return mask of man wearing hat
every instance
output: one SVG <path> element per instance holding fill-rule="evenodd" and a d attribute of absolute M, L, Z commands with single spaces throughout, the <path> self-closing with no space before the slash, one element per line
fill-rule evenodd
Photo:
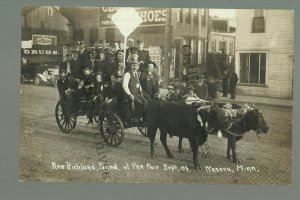
<path fill-rule="evenodd" d="M 150 60 L 150 56 L 148 51 L 146 50 L 144 50 L 144 42 L 140 40 L 137 41 L 138 49 L 138 61 L 141 63 L 148 63 Z"/>
<path fill-rule="evenodd" d="M 199 79 L 198 83 L 196 84 L 195 91 L 196 95 L 200 98 L 204 100 L 207 100 L 208 98 L 208 87 L 206 83 L 205 83 L 203 79 Z"/>
<path fill-rule="evenodd" d="M 130 58 L 127 57 L 131 57 L 132 54 L 138 54 L 138 49 L 134 46 L 135 42 L 134 44 L 134 39 L 130 38 L 129 38 L 127 42 L 128 44 L 128 48 L 126 50 L 126 54 L 125 58 L 127 62 Z"/>
<path fill-rule="evenodd" d="M 71 76 L 76 79 L 79 80 L 82 78 L 82 74 L 81 69 L 80 62 L 78 58 L 78 52 L 74 51 L 76 52 L 73 52 L 72 60 L 70 62 L 70 66 Z"/>
<path fill-rule="evenodd" d="M 71 74 L 71 69 L 70 65 L 71 67 L 70 63 L 72 59 L 72 54 L 68 54 L 67 53 L 66 58 L 62 63 L 60 63 L 59 67 L 59 71 L 62 70 L 64 70 L 66 74 Z"/>
<path fill-rule="evenodd" d="M 143 90 L 143 93 L 148 100 L 159 94 L 159 79 L 157 74 L 155 71 L 156 65 L 154 62 L 150 62 L 152 63 L 147 64 L 146 70 L 145 72 L 141 72 L 140 79 L 141 86 Z M 141 63 L 140 66 L 141 68 Z"/>
<path fill-rule="evenodd" d="M 194 92 L 195 88 L 193 86 L 189 86 L 188 89 L 188 93 L 181 98 L 181 99 L 186 101 L 189 100 L 196 100 L 194 101 L 199 100 L 199 98 Z"/>
<path fill-rule="evenodd" d="M 140 84 L 138 72 L 139 66 L 139 62 L 135 59 L 130 59 L 131 67 L 130 71 L 125 73 L 123 81 L 123 88 L 125 92 L 128 96 L 131 101 L 135 103 L 138 107 L 143 108 L 143 117 L 145 117 L 145 112 L 148 102 L 142 93 L 142 88 Z"/>
<path fill-rule="evenodd" d="M 101 62 L 101 66 L 100 68 L 102 69 L 103 79 L 104 82 L 109 82 L 111 78 L 111 76 L 112 74 L 117 72 L 118 70 L 118 63 L 114 61 L 115 57 L 113 52 L 109 52 L 108 57 L 107 59 Z"/>
<path fill-rule="evenodd" d="M 178 95 L 176 94 L 175 89 L 172 85 L 171 85 L 167 87 L 168 91 L 168 94 L 166 96 L 166 100 L 172 102 L 178 101 L 179 99 L 178 100 Z"/>

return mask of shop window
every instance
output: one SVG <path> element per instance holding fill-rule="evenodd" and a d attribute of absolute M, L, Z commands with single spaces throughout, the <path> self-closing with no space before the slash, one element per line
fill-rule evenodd
<path fill-rule="evenodd" d="M 264 10 L 262 9 L 258 9 L 254 10 L 254 15 L 252 23 L 252 33 L 264 33 L 265 31 L 265 27 Z"/>
<path fill-rule="evenodd" d="M 240 82 L 243 83 L 263 84 L 267 83 L 266 82 L 266 53 L 241 53 L 240 56 Z"/>

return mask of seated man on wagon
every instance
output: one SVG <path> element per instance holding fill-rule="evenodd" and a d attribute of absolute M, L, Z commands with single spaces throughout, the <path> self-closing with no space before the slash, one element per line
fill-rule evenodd
<path fill-rule="evenodd" d="M 120 77 L 115 73 L 111 75 L 111 80 L 109 83 L 108 91 L 107 94 L 107 98 L 105 102 L 107 107 L 105 108 L 107 109 L 114 112 L 117 112 L 119 116 L 122 120 L 128 121 L 130 118 L 130 108 L 128 102 L 129 102 L 125 92 L 122 85 Z"/>
<path fill-rule="evenodd" d="M 133 59 L 131 61 L 131 67 L 130 71 L 125 73 L 123 80 L 123 88 L 128 97 L 132 103 L 132 108 L 138 116 L 137 117 L 142 114 L 145 119 L 146 110 L 148 102 L 146 98 L 143 96 L 141 84 L 140 84 L 138 71 L 140 63 L 137 60 Z"/>
<path fill-rule="evenodd" d="M 88 125 L 92 123 L 93 123 L 93 118 L 96 110 L 96 114 L 100 114 L 100 110 L 101 112 L 103 109 L 103 103 L 105 99 L 105 92 L 104 83 L 102 80 L 102 74 L 99 70 L 95 75 L 95 82 L 94 80 L 91 84 L 91 91 L 90 97 L 92 98 L 88 98 L 87 105 L 87 116 L 89 120 L 87 124 Z"/>
<path fill-rule="evenodd" d="M 71 86 L 71 82 L 69 78 L 67 77 L 65 69 L 60 69 L 59 72 L 60 77 L 57 81 L 57 85 L 60 99 L 61 98 L 65 98 L 67 93 Z"/>

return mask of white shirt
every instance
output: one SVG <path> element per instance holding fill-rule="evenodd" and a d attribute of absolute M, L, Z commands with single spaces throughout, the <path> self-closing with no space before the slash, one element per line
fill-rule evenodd
<path fill-rule="evenodd" d="M 128 86 L 130 78 L 131 78 L 131 76 L 129 72 L 126 72 L 123 79 L 123 85 L 122 85 L 124 90 L 127 95 L 132 95 Z M 136 77 L 138 77 L 138 73 L 137 72 L 133 72 L 134 75 L 135 73 Z M 142 91 L 141 85 L 140 87 L 139 85 L 140 91 Z"/>

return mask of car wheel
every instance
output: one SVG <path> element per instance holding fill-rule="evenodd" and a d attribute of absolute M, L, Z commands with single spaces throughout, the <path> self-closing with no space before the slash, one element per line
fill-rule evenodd
<path fill-rule="evenodd" d="M 57 87 L 57 83 L 58 79 L 56 77 L 53 81 L 54 88 L 55 87 Z"/>
<path fill-rule="evenodd" d="M 38 76 L 37 75 L 34 79 L 34 81 L 35 85 L 39 85 L 41 81 L 41 78 Z"/>

